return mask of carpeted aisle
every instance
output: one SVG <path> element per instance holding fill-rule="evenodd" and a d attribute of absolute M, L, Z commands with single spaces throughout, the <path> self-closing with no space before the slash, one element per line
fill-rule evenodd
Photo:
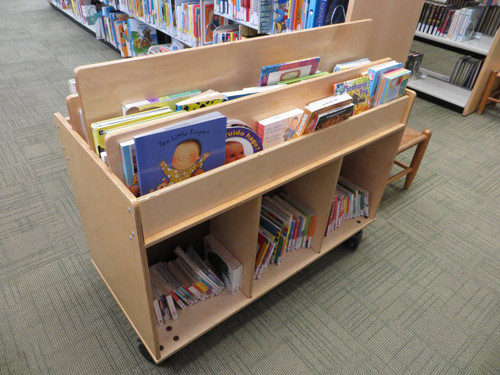
<path fill-rule="evenodd" d="M 119 54 L 88 34 L 42 0 L 29 0 L 0 3 L 0 374 L 277 374 L 500 374 L 500 260 L 499 247 L 500 197 L 499 108 L 489 107 L 482 117 L 475 114 L 466 117 L 417 98 L 409 123 L 416 129 L 432 128 L 433 135 L 420 170 L 409 192 L 402 190 L 403 180 L 388 186 L 375 223 L 364 229 L 364 238 L 356 251 L 338 248 L 167 360 L 160 368 L 149 363 L 138 353 L 135 333 L 91 263 L 53 118 L 53 112 L 66 113 L 65 97 L 69 94 L 68 83 L 76 66 L 119 58 Z"/>

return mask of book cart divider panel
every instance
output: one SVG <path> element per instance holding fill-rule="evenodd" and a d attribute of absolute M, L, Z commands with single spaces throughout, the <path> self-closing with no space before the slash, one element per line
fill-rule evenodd
<path fill-rule="evenodd" d="M 155 243 L 187 227 L 195 225 L 228 209 L 232 205 L 242 203 L 322 166 L 345 154 L 346 150 L 354 150 L 364 146 L 368 140 L 377 140 L 384 130 L 389 130 L 400 123 L 410 100 L 410 96 L 406 95 L 391 102 L 350 118 L 336 125 L 257 153 L 193 178 L 138 198 L 141 209 L 141 219 L 146 245 Z M 176 215 L 164 215 L 165 208 Z M 194 197 L 186 201 L 185 197 Z"/>
<path fill-rule="evenodd" d="M 122 103 L 172 94 L 195 89 L 204 90 L 230 91 L 248 87 L 257 86 L 262 66 L 317 56 L 321 57 L 319 70 L 331 72 L 337 62 L 352 60 L 367 56 L 368 40 L 372 27 L 372 20 L 364 20 L 347 23 L 276 35 L 266 36 L 225 44 L 219 44 L 161 54 L 84 66 L 74 69 L 78 92 L 81 98 L 84 117 L 88 129 L 93 122 L 121 115 L 121 107 Z M 93 141 L 89 139 L 92 147 Z"/>
<path fill-rule="evenodd" d="M 121 158 L 120 143 L 131 139 L 136 135 L 180 121 L 199 116 L 208 112 L 219 111 L 229 118 L 236 118 L 254 127 L 257 121 L 295 108 L 303 108 L 311 101 L 318 100 L 333 94 L 332 84 L 342 82 L 356 77 L 370 66 L 391 60 L 387 58 L 355 68 L 287 86 L 268 92 L 260 93 L 185 113 L 181 113 L 162 119 L 151 120 L 145 123 L 112 132 L 106 136 L 105 141 L 110 168 L 122 180 L 123 176 Z"/>
<path fill-rule="evenodd" d="M 496 33 L 487 56 L 484 62 L 475 84 L 473 88 L 467 104 L 464 109 L 463 115 L 467 115 L 477 110 L 481 97 L 485 89 L 490 73 L 495 70 L 500 70 L 500 29 L 498 29 Z"/>
<path fill-rule="evenodd" d="M 248 297 L 252 297 L 252 284 L 255 265 L 256 252 L 259 223 L 259 218 L 261 210 L 261 195 L 235 207 L 217 216 L 210 220 L 210 233 L 216 237 L 220 243 L 230 251 L 243 264 L 242 291 Z"/>
<path fill-rule="evenodd" d="M 134 197 L 123 184 L 112 174 L 107 171 L 107 167 L 89 147 L 87 143 L 74 131 L 62 115 L 56 113 L 55 118 L 69 173 L 92 260 L 98 271 L 125 314 L 152 356 L 157 358 L 159 354 L 158 341 L 149 283 L 149 274 L 140 221 L 139 207 Z"/>
<path fill-rule="evenodd" d="M 328 220 L 331 202 L 333 198 L 343 158 L 339 158 L 305 175 L 295 179 L 283 186 L 283 190 L 285 191 L 304 205 L 314 211 L 317 216 L 316 226 L 311 247 L 315 252 L 320 252 L 321 246 Z"/>
<path fill-rule="evenodd" d="M 68 110 L 69 118 L 71 119 L 70 124 L 73 130 L 75 130 L 83 139 L 87 141 L 86 133 L 86 129 L 84 129 L 80 117 L 79 112 L 81 109 L 81 104 L 80 97 L 76 94 L 72 94 L 66 97 L 66 101 Z"/>

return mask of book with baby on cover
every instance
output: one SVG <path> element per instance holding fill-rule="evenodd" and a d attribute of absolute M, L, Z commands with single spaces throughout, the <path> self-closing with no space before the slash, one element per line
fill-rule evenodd
<path fill-rule="evenodd" d="M 218 111 L 207 114 L 169 125 L 165 127 L 146 133 L 134 137 L 135 149 L 137 164 L 137 170 L 141 194 L 143 195 L 198 175 L 202 173 L 223 165 L 224 164 L 226 128 L 227 119 Z"/>

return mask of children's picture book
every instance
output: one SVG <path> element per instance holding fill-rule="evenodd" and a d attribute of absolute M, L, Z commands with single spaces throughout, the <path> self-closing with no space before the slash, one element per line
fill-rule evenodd
<path fill-rule="evenodd" d="M 176 103 L 176 108 L 178 111 L 181 110 L 190 111 L 216 104 L 220 103 L 228 99 L 221 93 L 214 90 L 208 90 L 196 95 L 192 96 Z"/>
<path fill-rule="evenodd" d="M 217 111 L 183 121 L 146 133 L 134 137 L 135 148 L 137 163 L 137 170 L 141 194 L 143 195 L 185 180 L 220 166 L 224 165 L 226 128 L 226 117 Z"/>
<path fill-rule="evenodd" d="M 100 155 L 105 149 L 105 135 L 111 130 L 137 124 L 144 121 L 169 115 L 174 114 L 170 108 L 166 107 L 164 108 L 160 108 L 125 116 L 121 116 L 96 122 L 91 125 L 96 152 Z"/>
<path fill-rule="evenodd" d="M 275 85 L 279 82 L 315 74 L 318 68 L 320 57 L 313 57 L 305 59 L 265 66 L 262 69 L 259 82 L 259 86 L 264 86 Z"/>
<path fill-rule="evenodd" d="M 395 99 L 403 95 L 407 85 L 411 72 L 410 70 L 402 68 L 382 74 L 382 76 L 379 80 L 378 88 L 375 94 L 374 102 L 374 106 L 377 106 L 386 103 Z"/>
<path fill-rule="evenodd" d="M 227 289 L 234 295 L 241 291 L 242 283 L 242 277 L 243 267 L 241 262 L 211 234 L 204 237 L 204 243 L 205 259 L 212 267 L 216 272 L 218 277 L 222 279 Z"/>
<path fill-rule="evenodd" d="M 127 34 L 129 39 L 129 43 L 133 52 L 133 56 L 137 56 L 146 55 L 150 46 L 158 44 L 157 34 L 156 29 L 141 21 L 135 18 L 129 18 L 127 26 Z"/>
<path fill-rule="evenodd" d="M 287 27 L 289 15 L 289 0 L 274 0 L 274 6 L 273 29 L 273 33 L 276 34 L 285 32 L 288 30 Z"/>
<path fill-rule="evenodd" d="M 295 83 L 303 81 L 309 79 L 318 77 L 323 76 L 328 74 L 328 72 L 317 72 L 317 73 L 310 75 L 302 77 L 294 78 L 282 81 L 280 81 L 276 84 L 281 85 L 286 85 Z"/>
<path fill-rule="evenodd" d="M 333 90 L 336 95 L 340 95 L 346 93 L 352 97 L 354 106 L 354 115 L 364 112 L 370 108 L 369 97 L 369 80 L 367 76 L 365 76 L 342 82 L 333 84 Z"/>
<path fill-rule="evenodd" d="M 228 119 L 227 122 L 226 136 L 225 155 L 224 164 L 227 164 L 251 155 L 263 150 L 261 138 L 246 124 L 238 120 L 232 119 Z"/>
<path fill-rule="evenodd" d="M 172 111 L 176 111 L 176 103 L 180 101 L 184 100 L 188 98 L 201 93 L 201 90 L 193 90 L 189 91 L 156 98 L 151 98 L 130 103 L 122 104 L 122 114 L 127 115 L 154 109 L 165 107 L 169 107 Z"/>
<path fill-rule="evenodd" d="M 315 123 L 314 129 L 311 131 L 316 131 L 320 129 L 329 127 L 348 118 L 353 115 L 354 106 L 353 102 L 349 104 L 336 108 L 318 115 L 316 120 L 314 121 Z"/>
<path fill-rule="evenodd" d="M 336 64 L 334 68 L 333 72 L 337 72 L 355 67 L 371 62 L 371 60 L 367 58 L 364 58 L 356 60 L 342 63 L 340 63 Z"/>
<path fill-rule="evenodd" d="M 292 110 L 258 121 L 256 130 L 257 134 L 262 140 L 262 144 L 264 149 L 268 148 L 292 139 L 303 113 L 302 109 L 297 108 Z"/>
<path fill-rule="evenodd" d="M 124 176 L 124 182 L 132 193 L 137 197 L 140 196 L 140 192 L 138 180 L 134 141 L 130 140 L 128 141 L 120 143 L 120 147 L 121 151 Z"/>
<path fill-rule="evenodd" d="M 373 103 L 375 92 L 377 89 L 379 79 L 382 74 L 397 69 L 402 68 L 402 63 L 394 60 L 388 62 L 370 67 L 368 70 L 369 86 L 370 104 L 373 108 Z"/>
<path fill-rule="evenodd" d="M 345 93 L 344 94 L 332 96 L 309 103 L 305 108 L 302 116 L 296 131 L 293 137 L 294 138 L 298 137 L 304 134 L 307 134 L 314 131 L 318 117 L 321 113 L 325 113 L 333 110 L 333 109 L 341 107 L 352 103 L 352 98 L 349 94 Z"/>

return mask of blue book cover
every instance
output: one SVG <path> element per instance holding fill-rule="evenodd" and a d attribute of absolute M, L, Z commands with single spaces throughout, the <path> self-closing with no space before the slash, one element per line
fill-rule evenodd
<path fill-rule="evenodd" d="M 307 16 L 307 21 L 306 28 L 309 29 L 314 27 L 315 22 L 318 8 L 319 4 L 319 0 L 310 0 L 309 2 L 309 6 Z"/>
<path fill-rule="evenodd" d="M 390 71 L 402 68 L 402 63 L 393 60 L 389 62 L 370 67 L 368 71 L 369 83 L 369 89 L 370 101 L 372 101 L 381 75 Z"/>
<path fill-rule="evenodd" d="M 327 0 L 319 0 L 319 3 L 316 15 L 315 14 L 315 18 L 314 27 L 318 27 L 323 26 L 324 22 L 325 15 L 327 3 Z"/>
<path fill-rule="evenodd" d="M 226 117 L 217 111 L 180 122 L 134 137 L 135 149 L 140 190 L 143 195 L 182 181 L 223 165 L 225 156 Z"/>

